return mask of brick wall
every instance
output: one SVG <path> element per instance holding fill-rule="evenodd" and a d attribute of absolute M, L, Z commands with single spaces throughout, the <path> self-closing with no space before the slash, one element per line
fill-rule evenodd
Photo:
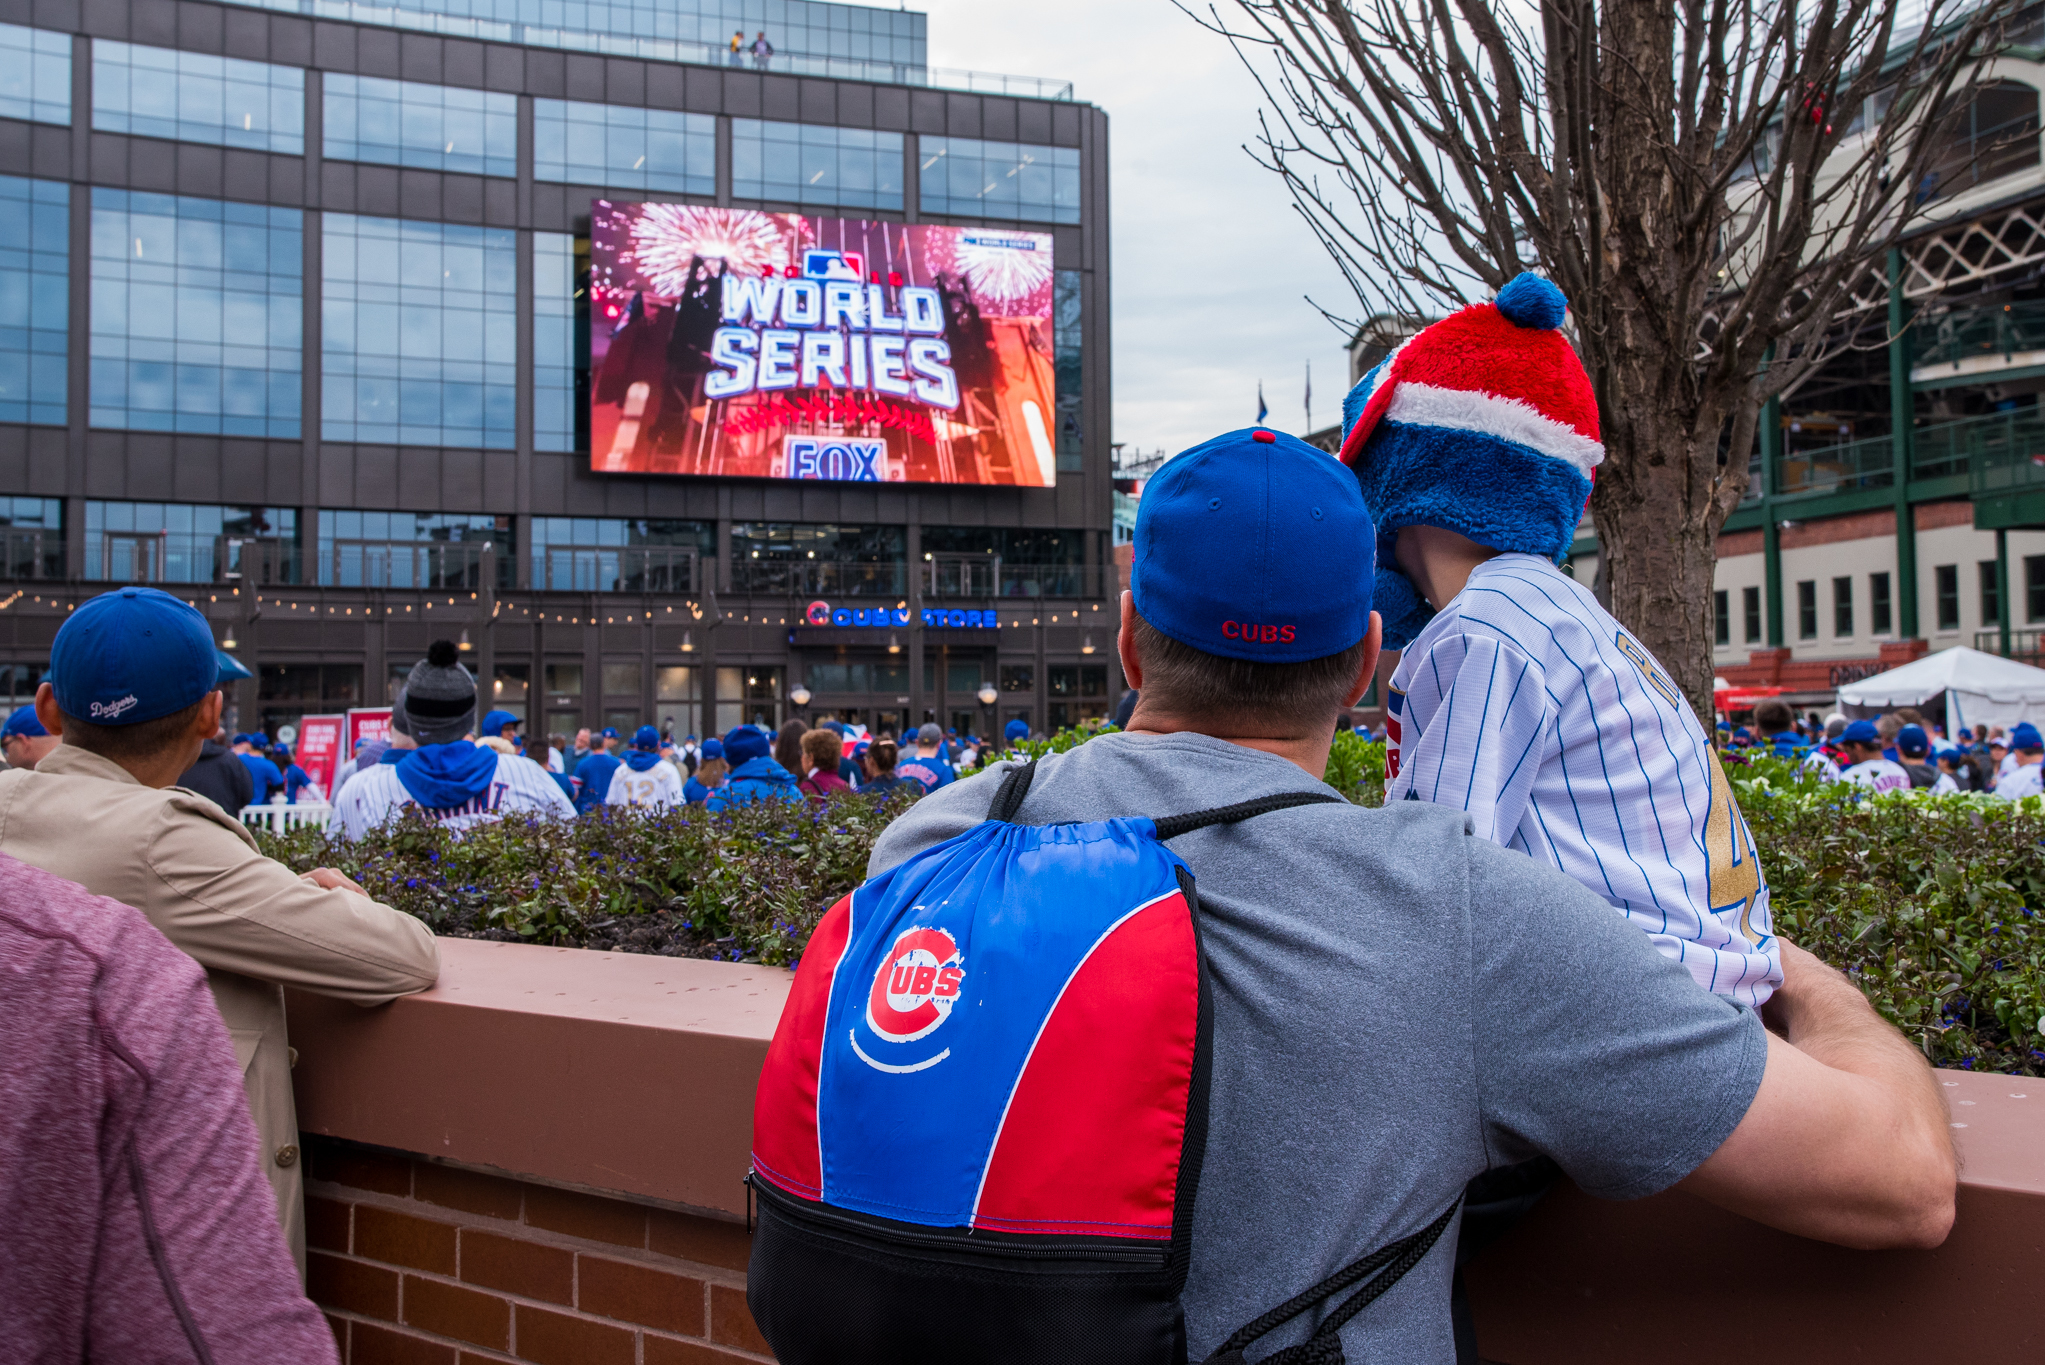
<path fill-rule="evenodd" d="M 538 1365 L 739 1365 L 772 1360 L 744 1302 L 750 1235 L 738 1224 L 492 1175 L 308 1134 L 305 1144 L 310 1296 L 328 1314 L 346 1365 L 478 1365 L 482 1362 L 534 1362 Z"/>

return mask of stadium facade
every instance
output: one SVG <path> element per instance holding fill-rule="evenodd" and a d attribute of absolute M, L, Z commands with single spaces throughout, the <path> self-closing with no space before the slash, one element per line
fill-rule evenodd
<path fill-rule="evenodd" d="M 492 699 L 545 733 L 658 720 L 683 733 L 830 714 L 896 729 L 928 718 L 984 733 L 1019 715 L 1041 729 L 1109 710 L 1117 690 L 1110 539 L 1107 118 L 1057 82 L 930 69 L 922 14 L 798 0 L 637 4 L 424 0 L 395 8 L 316 0 L 262 6 L 177 0 L 0 5 L 0 566 L 0 657 L 10 704 L 32 696 L 64 612 L 112 583 L 152 582 L 198 603 L 254 676 L 233 693 L 240 728 L 383 703 L 431 638 L 458 638 Z M 831 333 L 768 330 L 731 340 L 732 292 L 710 352 L 684 332 L 690 299 L 711 310 L 747 250 L 749 287 L 781 290 L 781 329 L 822 291 L 848 309 Z M 763 344 L 757 386 L 772 387 L 778 345 L 800 390 L 710 401 Z M 682 253 L 672 287 L 622 273 L 662 248 Z"/>

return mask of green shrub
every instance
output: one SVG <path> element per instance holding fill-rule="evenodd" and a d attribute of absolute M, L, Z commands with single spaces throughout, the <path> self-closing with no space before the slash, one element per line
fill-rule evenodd
<path fill-rule="evenodd" d="M 609 808 L 572 823 L 513 818 L 457 836 L 412 814 L 357 844 L 331 843 L 310 827 L 280 838 L 258 833 L 264 849 L 296 869 L 337 866 L 383 902 L 419 916 L 441 934 L 792 965 L 824 911 L 858 884 L 879 831 L 916 800 L 899 791 L 883 802 L 853 794 L 819 805 L 756 805 L 712 815 L 695 806 L 650 816 Z M 1778 932 L 1846 971 L 1877 1007 L 1940 1064 L 2033 1075 L 2045 1074 L 2045 935 L 2035 912 L 2045 905 L 2045 798 L 2011 803 L 1983 797 L 1867 796 L 1802 776 L 1790 764 L 1766 757 L 1728 762 L 1728 773 L 1760 851 Z M 1384 746 L 1345 733 L 1332 748 L 1326 780 L 1361 805 L 1383 801 Z M 1019 746 L 1033 755 L 1067 750 L 1107 730 L 1090 726 Z"/>

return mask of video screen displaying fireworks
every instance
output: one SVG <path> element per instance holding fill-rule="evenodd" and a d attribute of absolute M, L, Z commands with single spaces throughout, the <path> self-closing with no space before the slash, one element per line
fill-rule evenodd
<path fill-rule="evenodd" d="M 1052 236 L 1026 230 L 897 224 L 718 208 L 598 200 L 592 206 L 590 306 L 592 464 L 596 471 L 807 479 L 1051 486 L 1055 483 Z"/>

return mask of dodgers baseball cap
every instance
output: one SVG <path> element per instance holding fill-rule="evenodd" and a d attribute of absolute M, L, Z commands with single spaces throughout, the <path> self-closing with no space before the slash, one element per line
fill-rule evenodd
<path fill-rule="evenodd" d="M 1875 745 L 1881 742 L 1879 732 L 1872 721 L 1863 719 L 1850 722 L 1839 737 L 1842 742 Z"/>
<path fill-rule="evenodd" d="M 49 733 L 36 716 L 33 703 L 16 708 L 0 726 L 0 739 L 15 737 L 44 737 Z"/>
<path fill-rule="evenodd" d="M 1207 654 L 1260 662 L 1299 663 L 1338 654 L 1364 638 L 1370 625 L 1376 537 L 1354 473 L 1326 453 L 1289 435 L 1248 427 L 1219 436 L 1174 456 L 1147 484 L 1138 510 L 1131 584 L 1136 611 L 1159 632 Z"/>
<path fill-rule="evenodd" d="M 93 725 L 124 726 L 160 718 L 192 706 L 217 686 L 219 668 L 211 627 L 196 608 L 155 588 L 128 586 L 91 599 L 67 618 L 53 642 L 48 677 L 62 713 Z"/>
<path fill-rule="evenodd" d="M 2045 742 L 2036 726 L 2027 721 L 2016 724 L 2010 732 L 2010 747 L 2020 750 L 2032 750 L 2045 748 Z"/>
<path fill-rule="evenodd" d="M 1923 755 L 1929 751 L 1930 743 L 1928 735 L 1922 727 L 1915 725 L 1906 725 L 1899 730 L 1896 736 L 1895 743 L 1899 753 L 1907 755 Z"/>

